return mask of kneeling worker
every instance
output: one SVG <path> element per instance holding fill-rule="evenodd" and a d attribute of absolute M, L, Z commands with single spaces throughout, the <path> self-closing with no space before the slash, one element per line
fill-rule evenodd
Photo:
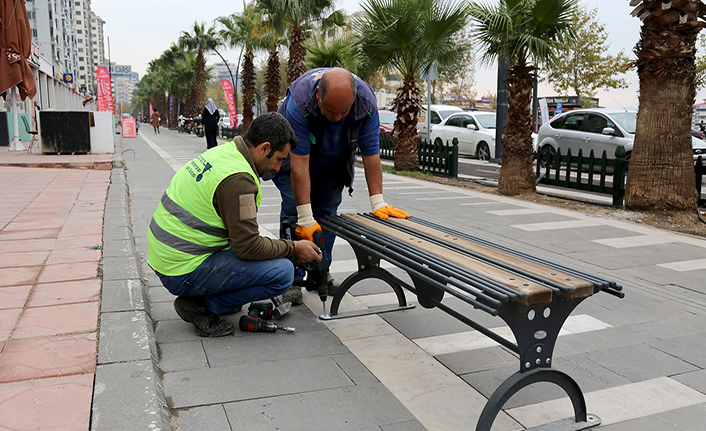
<path fill-rule="evenodd" d="M 311 240 L 293 241 L 259 236 L 257 212 L 262 196 L 259 177 L 268 172 L 278 171 L 282 162 L 297 144 L 297 139 L 290 125 L 282 115 L 273 112 L 256 117 L 244 138 L 238 137 L 233 141 L 207 151 L 181 168 L 173 178 L 150 222 L 148 237 L 148 264 L 156 272 L 164 286 L 177 297 L 173 304 L 177 313 L 183 320 L 194 325 L 199 336 L 218 337 L 232 334 L 235 330 L 232 322 L 219 318 L 220 314 L 228 313 L 250 302 L 271 298 L 286 292 L 292 285 L 294 273 L 293 263 L 286 257 L 293 256 L 300 262 L 320 261 L 319 249 Z"/>

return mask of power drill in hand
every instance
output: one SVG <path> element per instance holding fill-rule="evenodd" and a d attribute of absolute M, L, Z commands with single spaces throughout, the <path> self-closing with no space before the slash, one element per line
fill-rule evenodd
<path fill-rule="evenodd" d="M 322 258 L 320 262 L 314 261 L 303 263 L 293 262 L 294 264 L 306 270 L 308 274 L 305 286 L 308 291 L 316 289 L 322 302 L 324 309 L 324 316 L 326 313 L 325 304 L 328 293 L 328 271 L 331 262 L 326 253 L 325 240 L 323 231 L 316 231 L 313 235 L 313 242 L 319 247 Z M 284 221 L 283 226 L 286 239 L 297 239 L 296 234 L 297 219 L 292 218 Z"/>

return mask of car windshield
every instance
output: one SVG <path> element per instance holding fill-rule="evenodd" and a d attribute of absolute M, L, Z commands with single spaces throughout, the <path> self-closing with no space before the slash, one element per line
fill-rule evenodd
<path fill-rule="evenodd" d="M 486 129 L 496 129 L 496 114 L 475 114 L 476 119 L 481 126 Z"/>
<path fill-rule="evenodd" d="M 636 126 L 636 112 L 626 112 L 624 113 L 614 113 L 610 114 L 613 119 L 627 132 L 631 134 L 635 134 Z"/>
<path fill-rule="evenodd" d="M 438 114 L 444 119 L 451 115 L 452 114 L 459 112 L 458 110 L 438 110 Z"/>
<path fill-rule="evenodd" d="M 382 124 L 392 124 L 394 123 L 396 119 L 396 115 L 392 114 L 380 113 L 379 116 L 381 125 Z"/>

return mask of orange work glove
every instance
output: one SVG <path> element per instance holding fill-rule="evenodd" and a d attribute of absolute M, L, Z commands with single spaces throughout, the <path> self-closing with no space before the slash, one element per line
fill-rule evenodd
<path fill-rule="evenodd" d="M 297 205 L 298 223 L 295 232 L 299 240 L 307 239 L 305 240 L 313 241 L 313 234 L 318 231 L 322 230 L 319 224 L 314 220 L 311 204 Z"/>
<path fill-rule="evenodd" d="M 382 194 L 371 195 L 370 198 L 371 205 L 373 212 L 373 214 L 378 217 L 385 220 L 390 216 L 397 218 L 410 218 L 409 214 L 402 210 L 398 209 L 391 205 L 385 204 Z"/>
<path fill-rule="evenodd" d="M 309 227 L 304 227 L 297 225 L 295 232 L 298 239 L 302 240 L 306 240 L 313 241 L 313 234 L 318 231 L 322 230 L 321 226 L 316 221 L 315 224 Z"/>
<path fill-rule="evenodd" d="M 408 213 L 402 210 L 398 209 L 391 205 L 388 205 L 381 208 L 374 212 L 374 215 L 382 219 L 386 219 L 390 216 L 397 218 L 409 218 L 410 216 Z"/>

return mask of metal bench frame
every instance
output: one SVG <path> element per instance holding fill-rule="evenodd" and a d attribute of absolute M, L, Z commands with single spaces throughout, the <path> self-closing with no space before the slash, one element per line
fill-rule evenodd
<path fill-rule="evenodd" d="M 551 302 L 539 305 L 527 306 L 517 301 L 524 299 L 524 294 L 503 286 L 486 286 L 493 284 L 461 267 L 448 263 L 422 250 L 416 250 L 394 239 L 339 216 L 327 216 L 321 223 L 324 228 L 345 240 L 353 247 L 358 263 L 358 270 L 343 281 L 332 300 L 329 315 L 320 316 L 324 320 L 337 319 L 413 308 L 414 304 L 407 302 L 404 289 L 414 293 L 423 308 L 437 308 L 465 323 L 519 355 L 521 369 L 509 377 L 492 394 L 480 415 L 476 431 L 489 431 L 497 415 L 506 401 L 522 388 L 538 382 L 552 383 L 562 388 L 570 398 L 574 411 L 574 420 L 566 419 L 532 428 L 538 430 L 580 430 L 599 425 L 601 421 L 598 416 L 587 413 L 585 399 L 579 385 L 567 374 L 551 368 L 553 351 L 560 330 L 571 313 L 585 298 L 567 299 L 563 287 L 539 278 L 553 292 Z M 370 278 L 380 279 L 390 285 L 397 297 L 397 305 L 339 313 L 340 304 L 346 292 L 358 282 Z M 602 290 L 618 297 L 623 298 L 622 287 L 611 281 L 606 280 L 527 255 L 418 218 L 411 220 L 448 234 L 479 242 L 556 270 L 572 274 L 593 282 L 595 294 Z M 514 334 L 517 345 L 484 327 L 463 314 L 441 302 L 446 292 L 479 309 L 504 320 Z M 379 266 L 381 258 L 408 273 L 414 285 L 410 285 Z M 478 256 L 437 240 L 425 238 L 456 252 L 474 257 Z M 510 272 L 517 272 L 518 276 L 528 276 L 523 271 L 505 267 L 502 262 L 491 262 Z M 392 225 L 371 215 L 363 215 L 368 218 L 387 225 Z M 414 235 L 425 236 L 414 230 Z"/>

